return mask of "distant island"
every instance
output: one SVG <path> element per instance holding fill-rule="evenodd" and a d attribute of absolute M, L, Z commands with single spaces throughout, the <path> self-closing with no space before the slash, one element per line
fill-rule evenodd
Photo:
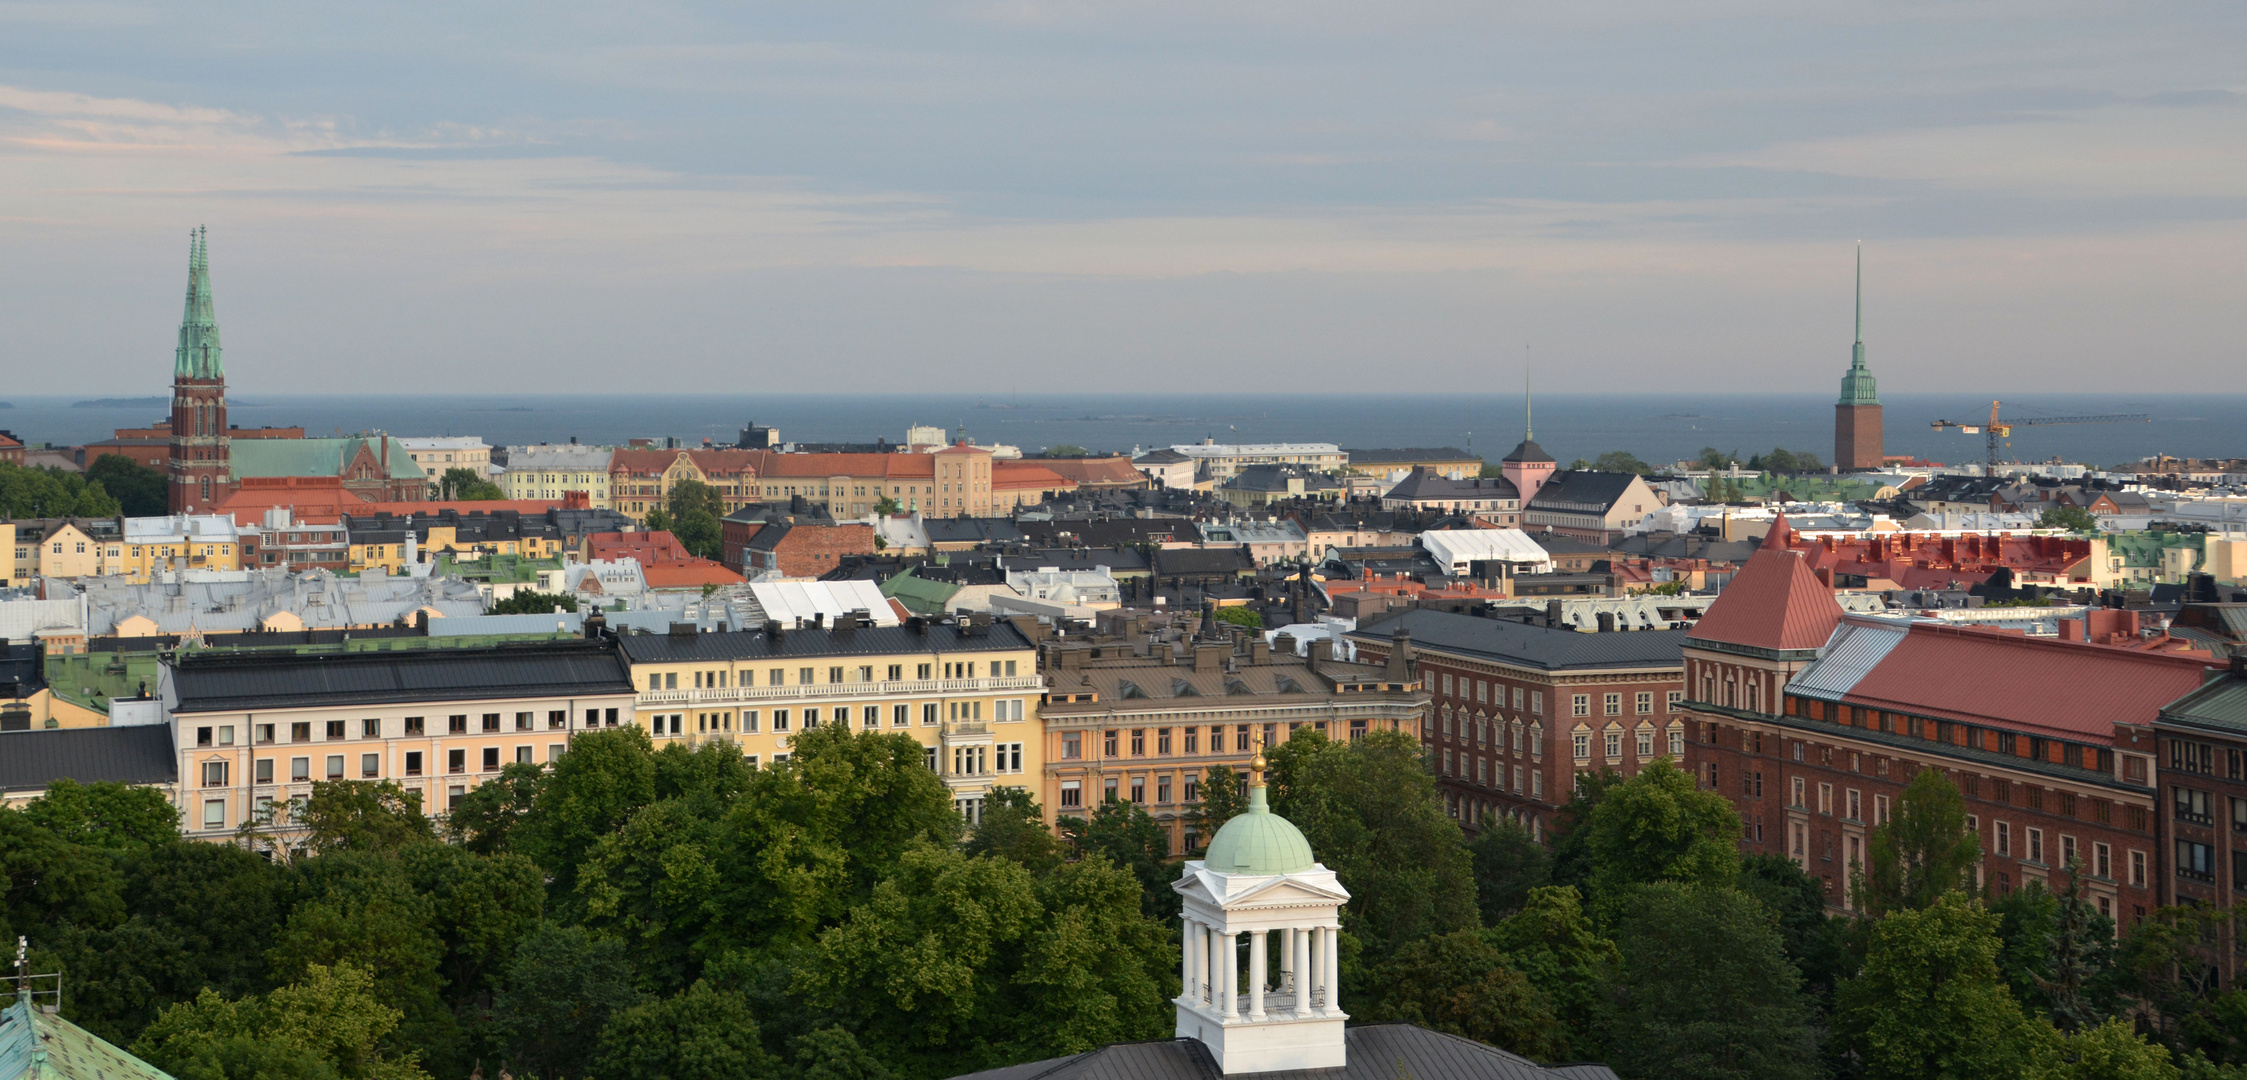
<path fill-rule="evenodd" d="M 150 397 L 118 398 L 104 398 L 76 401 L 71 404 L 71 408 L 134 408 L 158 406 L 167 406 L 172 403 L 170 396 L 152 396 Z"/>

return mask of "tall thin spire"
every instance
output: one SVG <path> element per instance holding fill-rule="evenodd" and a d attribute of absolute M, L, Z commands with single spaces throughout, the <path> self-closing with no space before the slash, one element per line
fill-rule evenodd
<path fill-rule="evenodd" d="M 1525 442 L 1533 440 L 1533 405 L 1531 379 L 1530 347 L 1525 343 L 1524 350 L 1525 363 L 1524 370 L 1525 402 Z"/>
<path fill-rule="evenodd" d="M 190 270 L 175 362 L 175 378 L 223 379 L 222 355 L 208 272 L 207 228 L 199 227 L 191 232 Z"/>
<path fill-rule="evenodd" d="M 1866 363 L 1866 351 L 1863 337 L 1862 244 L 1860 240 L 1856 255 L 1856 290 L 1855 342 L 1853 346 L 1851 364 L 1842 381 L 1839 405 L 1878 405 L 1876 382 Z"/>
<path fill-rule="evenodd" d="M 1862 242 L 1859 241 L 1856 251 L 1856 303 L 1855 340 L 1858 347 L 1858 354 L 1855 359 L 1861 366 L 1863 337 L 1862 324 L 1863 305 L 1862 288 Z"/>

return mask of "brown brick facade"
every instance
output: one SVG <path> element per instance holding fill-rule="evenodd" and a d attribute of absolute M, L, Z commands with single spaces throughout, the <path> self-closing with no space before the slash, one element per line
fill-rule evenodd
<path fill-rule="evenodd" d="M 1884 443 L 1882 406 L 1875 404 L 1836 404 L 1834 462 L 1842 470 L 1878 470 L 1884 466 Z"/>

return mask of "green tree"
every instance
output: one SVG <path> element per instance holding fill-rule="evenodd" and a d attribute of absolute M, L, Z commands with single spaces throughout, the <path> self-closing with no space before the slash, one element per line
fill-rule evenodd
<path fill-rule="evenodd" d="M 441 998 L 445 945 L 438 932 L 436 904 L 413 887 L 399 861 L 385 853 L 338 851 L 302 862 L 296 869 L 298 899 L 265 954 L 275 983 L 299 978 L 309 968 L 347 964 L 368 974 L 382 1000 L 403 1010 L 402 1037 L 411 1040 L 433 1059 L 448 1058 L 459 1035 Z"/>
<path fill-rule="evenodd" d="M 546 768 L 535 763 L 511 762 L 503 767 L 499 776 L 485 781 L 452 801 L 443 823 L 444 836 L 447 841 L 475 853 L 489 855 L 511 850 L 512 831 L 531 811 L 546 777 Z"/>
<path fill-rule="evenodd" d="M 1591 832 L 1587 825 L 1591 815 L 1608 791 L 1626 779 L 1617 769 L 1604 768 L 1598 771 L 1577 774 L 1568 801 L 1555 813 L 1550 829 L 1553 857 L 1550 879 L 1552 884 L 1573 886 L 1582 894 L 1589 894 L 1593 863 L 1591 847 Z"/>
<path fill-rule="evenodd" d="M 1622 959 L 1609 1009 L 1610 1063 L 1627 1078 L 1807 1078 L 1819 1073 L 1812 1009 L 1800 989 L 1800 976 L 1785 957 L 1780 935 L 1769 912 L 1751 897 L 1727 886 L 1660 881 L 1638 888 L 1618 922 L 1616 944 Z"/>
<path fill-rule="evenodd" d="M 21 808 L 25 820 L 64 842 L 89 847 L 131 852 L 141 852 L 179 842 L 178 812 L 157 788 L 134 787 L 112 782 L 81 784 L 66 777 L 52 781 L 44 793 Z"/>
<path fill-rule="evenodd" d="M 873 509 L 876 514 L 882 516 L 894 516 L 902 513 L 902 506 L 894 496 L 885 495 L 878 497 Z"/>
<path fill-rule="evenodd" d="M 505 494 L 499 487 L 467 467 L 456 466 L 447 469 L 438 480 L 440 498 L 447 501 L 492 501 L 505 499 Z"/>
<path fill-rule="evenodd" d="M 500 615 L 525 614 L 549 614 L 557 610 L 575 612 L 579 610 L 579 600 L 574 594 L 555 592 L 542 592 L 534 590 L 519 590 L 507 597 L 494 601 L 487 610 L 487 614 Z"/>
<path fill-rule="evenodd" d="M 1900 909 L 1925 909 L 1947 892 L 1975 890 L 1974 871 L 1980 860 L 1979 835 L 1968 825 L 1963 798 L 1954 784 L 1937 769 L 1922 769 L 1898 798 L 1889 820 L 1876 827 L 1868 844 L 1870 867 L 1851 867 L 1852 884 L 1859 906 L 1876 915 Z"/>
<path fill-rule="evenodd" d="M 132 1054 L 184 1080 L 280 1080 L 286 1078 L 361 1080 L 428 1080 L 414 1053 L 395 1053 L 386 1045 L 400 1024 L 401 1012 L 384 1003 L 375 980 L 363 969 L 346 964 L 308 967 L 300 979 L 261 998 L 227 999 L 206 988 L 195 1000 L 168 1007 L 131 1046 Z"/>
<path fill-rule="evenodd" d="M 762 1047 L 760 1028 L 745 1000 L 737 993 L 715 989 L 706 982 L 699 982 L 674 997 L 621 1010 L 601 1029 L 598 1054 L 591 1071 L 595 1077 L 643 1080 L 754 1080 L 775 1075 L 773 1064 Z"/>
<path fill-rule="evenodd" d="M 839 1026 L 831 1026 L 812 1031 L 793 1040 L 790 1044 L 800 1080 L 892 1080 L 893 1074 L 846 1029 Z"/>
<path fill-rule="evenodd" d="M 1109 799 L 1087 815 L 1062 817 L 1060 824 L 1063 833 L 1079 854 L 1100 857 L 1131 873 L 1141 886 L 1144 914 L 1165 926 L 1178 917 L 1182 900 L 1170 886 L 1179 875 L 1171 863 L 1169 831 L 1137 804 Z"/>
<path fill-rule="evenodd" d="M 1616 975 L 1619 957 L 1615 943 L 1597 933 L 1583 911 L 1579 895 L 1573 887 L 1553 886 L 1532 889 L 1520 910 L 1482 931 L 1485 939 L 1505 954 L 1509 966 L 1525 975 L 1571 1032 L 1572 1052 L 1580 1056 L 1598 1045 L 1594 1034 L 1605 999 Z"/>
<path fill-rule="evenodd" d="M 1775 448 L 1768 454 L 1751 457 L 1747 463 L 1749 468 L 1776 474 L 1798 474 L 1824 472 L 1824 465 L 1815 454 L 1802 451 L 1790 451 L 1783 448 Z"/>
<path fill-rule="evenodd" d="M 2218 950 L 2228 925 L 2234 929 L 2247 919 L 2247 901 L 2225 908 L 2197 904 L 2159 908 L 2132 926 L 2120 946 L 2117 981 L 2149 1020 L 2153 1036 L 2187 1062 L 2195 1052 L 2202 1053 L 2220 1063 L 2247 1065 L 2247 990 L 2224 991 L 2219 979 Z"/>
<path fill-rule="evenodd" d="M 76 517 L 81 518 L 114 517 L 120 513 L 120 504 L 99 484 L 82 475 L 51 468 L 34 468 L 0 462 L 0 518 Z"/>
<path fill-rule="evenodd" d="M 1591 868 L 1590 894 L 1603 920 L 1613 918 L 1635 888 L 1649 883 L 1666 881 L 1730 887 L 1738 876 L 1740 821 L 1729 800 L 1717 793 L 1699 790 L 1690 776 L 1678 769 L 1665 757 L 1644 766 L 1637 775 L 1607 789 L 1585 824 Z"/>
<path fill-rule="evenodd" d="M 2000 944 L 1996 960 L 2000 975 L 2017 1001 L 2027 1010 L 2049 1012 L 2052 1006 L 2043 989 L 2051 974 L 2053 943 L 2059 931 L 2060 900 L 2033 877 L 2014 890 L 1989 902 L 1987 908 L 1999 918 L 1996 931 Z"/>
<path fill-rule="evenodd" d="M 1364 1021 L 1411 1023 L 1478 1041 L 1536 1060 L 1565 1060 L 1572 1052 L 1567 1032 L 1542 994 L 1524 976 L 1509 965 L 1507 956 L 1472 930 L 1459 930 L 1409 942 L 1369 975 L 1373 999 L 1362 1009 Z"/>
<path fill-rule="evenodd" d="M 1063 443 L 1048 447 L 1044 452 L 1046 457 L 1053 458 L 1080 458 L 1088 456 L 1089 452 L 1083 447 L 1075 444 Z"/>
<path fill-rule="evenodd" d="M 1854 971 L 1855 957 L 1849 947 L 1850 918 L 1827 914 L 1825 883 L 1782 854 L 1755 854 L 1744 857 L 1737 887 L 1763 904 L 1775 915 L 1787 957 L 1803 975 L 1805 989 L 1816 999 L 1822 1012 L 1830 1008 L 1838 982 Z"/>
<path fill-rule="evenodd" d="M 674 516 L 665 508 L 659 505 L 649 509 L 643 517 L 642 526 L 648 532 L 671 532 L 675 526 Z"/>
<path fill-rule="evenodd" d="M 1419 739 L 1400 731 L 1375 731 L 1349 743 L 1336 743 L 1306 727 L 1269 752 L 1274 810 L 1300 828 L 1323 864 L 1334 870 L 1353 895 L 1347 906 L 1350 931 L 1364 943 L 1373 961 L 1416 938 L 1477 926 L 1472 864 L 1456 822 L 1447 816 Z"/>
<path fill-rule="evenodd" d="M 487 857 L 448 845 L 422 842 L 400 853 L 399 860 L 406 879 L 433 907 L 432 927 L 443 945 L 442 973 L 448 998 L 456 1011 L 467 1011 L 474 1000 L 497 989 L 499 975 L 520 941 L 540 925 L 544 909 L 544 878 L 537 866 L 524 856 L 509 854 Z"/>
<path fill-rule="evenodd" d="M 1703 447 L 1697 456 L 1696 463 L 1702 468 L 1712 470 L 1723 470 L 1729 468 L 1731 464 L 1739 459 L 1739 451 L 1736 449 L 1728 453 L 1719 450 L 1713 447 Z"/>
<path fill-rule="evenodd" d="M 529 856 L 548 873 L 558 894 L 569 892 L 579 865 L 593 845 L 654 799 L 655 769 L 650 738 L 638 725 L 580 733 L 571 740 L 569 752 L 553 763 L 531 806 L 511 830 L 514 849 Z"/>
<path fill-rule="evenodd" d="M 1244 605 L 1217 607 L 1215 615 L 1216 621 L 1224 624 L 1261 630 L 1264 622 L 1260 613 Z"/>
<path fill-rule="evenodd" d="M 524 938 L 516 948 L 493 1002 L 492 1022 L 504 1044 L 508 1059 L 521 1075 L 560 1080 L 582 1076 L 594 1056 L 602 1032 L 613 1014 L 643 1004 L 644 996 L 634 987 L 634 973 L 627 946 L 620 940 L 596 937 L 581 927 L 565 927 L 547 923 Z"/>
<path fill-rule="evenodd" d="M 337 780 L 314 782 L 311 796 L 298 815 L 306 829 L 308 846 L 316 852 L 343 850 L 368 851 L 394 851 L 410 844 L 434 840 L 434 830 L 422 809 L 420 792 L 405 789 L 395 781 L 365 781 Z"/>
<path fill-rule="evenodd" d="M 2036 1056 L 2022 1073 L 2026 1080 L 2176 1080 L 2181 1074 L 2167 1050 L 2140 1037 L 2126 1019 L 2117 1017 L 2070 1035 L 2058 1035 L 2044 1039 Z"/>
<path fill-rule="evenodd" d="M 2071 532 L 2086 533 L 2100 531 L 2097 516 L 2084 509 L 2072 506 L 2055 505 L 2045 509 L 2037 519 L 2036 528 L 2063 529 Z"/>
<path fill-rule="evenodd" d="M 1197 788 L 1199 799 L 1194 811 L 1193 824 L 1198 840 L 1196 854 L 1207 845 L 1226 821 L 1246 811 L 1248 802 L 1243 790 L 1246 778 L 1228 766 L 1220 764 L 1207 767 L 1203 781 Z"/>
<path fill-rule="evenodd" d="M 1007 1063 L 1079 1052 L 1111 1042 L 1159 1037 L 1169 1031 L 1178 957 L 1171 929 L 1143 916 L 1140 885 L 1128 874 L 1097 857 L 1066 865 L 1042 882 L 1014 862 L 968 856 L 949 848 L 921 844 L 903 853 L 866 900 L 820 937 L 813 960 L 797 972 L 796 987 L 815 1007 L 837 1011 L 900 1075 L 942 1077 Z"/>
<path fill-rule="evenodd" d="M 1484 924 L 1493 924 L 1523 907 L 1532 891 L 1548 884 L 1551 877 L 1551 852 L 1521 823 L 1493 815 L 1486 816 L 1475 838 L 1468 844 L 1472 865 L 1478 905 Z"/>
<path fill-rule="evenodd" d="M 1841 986 L 1835 1019 L 1839 1037 L 1867 1080 L 2012 1080 L 2022 1074 L 2022 1062 L 2044 1045 L 2038 1026 L 2025 1016 L 1998 974 L 1997 918 L 1963 892 L 1944 892 L 1928 908 L 1899 908 L 1874 922 L 1861 974 Z"/>
<path fill-rule="evenodd" d="M 2039 986 L 2049 1003 L 2049 1018 L 2058 1028 L 2073 1035 L 2100 1024 L 2112 1009 L 2106 993 L 2116 954 L 2113 920 L 2099 915 L 2081 888 L 2081 858 L 2075 858 L 2066 867 L 2068 886 L 2057 899 L 2057 918 L 2051 939 L 2049 973 Z"/>
<path fill-rule="evenodd" d="M 996 787 L 987 796 L 981 820 L 973 827 L 962 849 L 969 857 L 986 856 L 1013 861 L 1041 877 L 1052 872 L 1062 863 L 1062 847 L 1053 830 L 1047 825 L 1033 795 L 1024 788 Z"/>
<path fill-rule="evenodd" d="M 98 485 L 118 502 L 120 514 L 130 517 L 162 516 L 168 512 L 168 479 L 163 471 L 143 465 L 123 454 L 101 454 L 86 469 L 86 480 Z"/>
<path fill-rule="evenodd" d="M 1641 475 L 1653 475 L 1655 468 L 1627 451 L 1609 451 L 1602 453 L 1591 465 L 1595 471 L 1615 473 L 1633 473 Z"/>

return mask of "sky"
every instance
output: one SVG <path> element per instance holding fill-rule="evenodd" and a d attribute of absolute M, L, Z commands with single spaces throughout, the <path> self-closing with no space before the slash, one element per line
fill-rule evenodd
<path fill-rule="evenodd" d="M 0 395 L 164 392 L 181 306 L 189 228 L 205 224 L 230 385 L 279 392 L 578 392 L 1495 391 L 1519 386 L 1527 356 L 1541 388 L 1782 392 L 1832 391 L 1849 360 L 1854 245 L 1864 243 L 1867 354 L 1884 390 L 2247 392 L 2247 4 L 2060 0 L 1784 4 L 1767 0 L 1390 0 L 1386 3 L 1050 0 L 780 3 L 160 3 L 0 0 Z"/>

